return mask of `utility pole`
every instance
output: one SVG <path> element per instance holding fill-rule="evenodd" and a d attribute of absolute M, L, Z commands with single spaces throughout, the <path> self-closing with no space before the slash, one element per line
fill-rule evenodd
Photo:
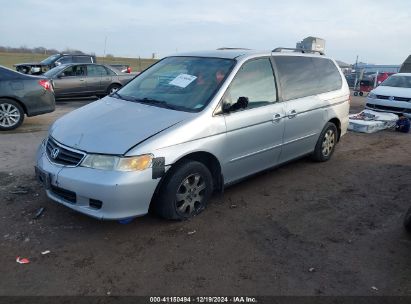
<path fill-rule="evenodd" d="M 358 74 L 357 67 L 358 69 L 358 55 L 356 56 L 355 71 L 356 75 L 354 85 L 354 92 L 357 88 Z"/>
<path fill-rule="evenodd" d="M 104 63 L 105 58 L 106 54 L 106 50 L 107 38 L 107 34 L 105 37 L 104 48 L 103 63 Z"/>

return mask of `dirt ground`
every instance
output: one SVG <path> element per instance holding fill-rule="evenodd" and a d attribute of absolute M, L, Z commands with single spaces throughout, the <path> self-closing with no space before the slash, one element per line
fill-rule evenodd
<path fill-rule="evenodd" d="M 52 121 L 63 114 L 88 102 L 84 101 L 58 103 L 58 110 L 51 114 L 27 119 L 19 130 L 0 133 L 0 295 L 255 295 L 411 295 L 411 238 L 402 228 L 403 215 L 411 205 L 411 134 L 397 134 L 392 131 L 384 131 L 373 134 L 350 133 L 343 137 L 332 159 L 325 163 L 314 163 L 307 159 L 302 159 L 252 178 L 226 189 L 224 196 L 214 196 L 209 206 L 200 216 L 185 222 L 170 222 L 148 215 L 123 226 L 116 222 L 99 221 L 74 212 L 47 199 L 43 191 L 33 176 L 34 154 Z M 353 97 L 352 112 L 362 110 L 364 98 Z M 16 256 L 29 258 L 32 263 L 25 265 L 16 263 Z M 46 208 L 38 219 L 32 219 L 39 208 Z M 50 254 L 42 255 L 45 250 L 50 250 Z"/>

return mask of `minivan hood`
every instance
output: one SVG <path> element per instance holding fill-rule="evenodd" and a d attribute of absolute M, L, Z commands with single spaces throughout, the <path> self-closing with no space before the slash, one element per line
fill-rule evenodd
<path fill-rule="evenodd" d="M 383 86 L 379 86 L 373 90 L 372 91 L 374 94 L 388 96 L 400 97 L 411 98 L 411 88 L 403 88 L 395 87 Z"/>
<path fill-rule="evenodd" d="M 147 139 L 192 116 L 192 113 L 171 110 L 118 99 L 107 96 L 100 100 L 92 103 L 73 111 L 59 119 L 54 123 L 50 130 L 50 135 L 60 143 L 70 147 L 91 153 L 111 154 L 120 155 L 125 154 L 130 148 Z"/>

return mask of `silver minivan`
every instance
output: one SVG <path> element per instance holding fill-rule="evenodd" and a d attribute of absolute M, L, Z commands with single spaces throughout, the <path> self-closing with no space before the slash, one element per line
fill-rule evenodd
<path fill-rule="evenodd" d="M 309 154 L 315 161 L 327 161 L 332 156 L 337 142 L 347 131 L 349 106 L 349 88 L 335 61 L 321 55 L 293 52 L 232 49 L 181 54 L 164 58 L 146 70 L 117 92 L 65 115 L 53 124 L 38 150 L 35 169 L 37 177 L 44 184 L 49 198 L 70 208 L 99 219 L 122 219 L 144 215 L 151 209 L 164 218 L 173 219 L 186 219 L 196 215 L 204 209 L 212 193 L 253 174 Z"/>

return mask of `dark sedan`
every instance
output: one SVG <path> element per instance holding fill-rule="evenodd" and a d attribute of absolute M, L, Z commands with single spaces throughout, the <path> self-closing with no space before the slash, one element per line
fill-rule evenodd
<path fill-rule="evenodd" d="M 43 74 L 43 75 L 51 80 L 56 98 L 73 97 L 79 97 L 96 96 L 100 97 L 114 92 L 131 80 L 135 75 L 126 74 L 115 70 L 106 65 L 96 64 L 69 64 L 58 66 Z"/>
<path fill-rule="evenodd" d="M 0 67 L 0 131 L 11 130 L 16 128 L 22 124 L 25 115 L 30 116 L 34 116 L 54 111 L 55 107 L 55 100 L 52 87 L 50 82 L 47 78 L 22 74 L 1 66 Z"/>

